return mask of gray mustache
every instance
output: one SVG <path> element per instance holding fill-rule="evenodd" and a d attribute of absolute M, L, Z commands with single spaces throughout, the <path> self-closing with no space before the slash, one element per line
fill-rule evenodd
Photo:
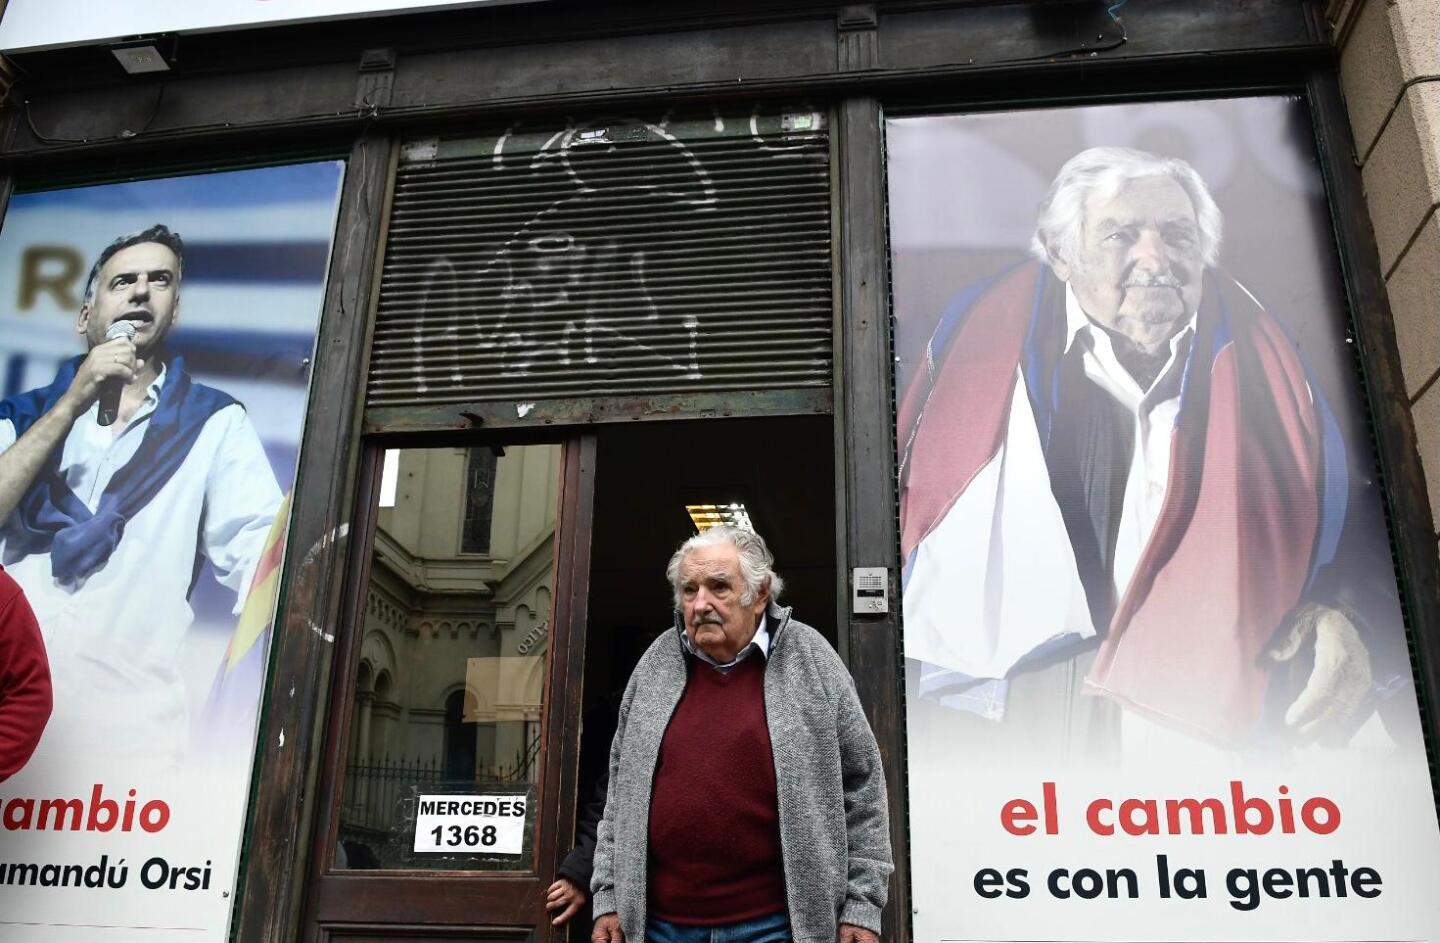
<path fill-rule="evenodd" d="M 723 619 L 718 616 L 718 614 L 711 612 L 696 617 L 691 621 L 692 626 L 697 626 L 707 624 L 723 625 Z"/>
<path fill-rule="evenodd" d="M 1180 280 L 1173 275 L 1167 274 L 1150 275 L 1140 274 L 1129 277 L 1122 283 L 1122 287 L 1162 287 L 1178 289 L 1182 286 Z"/>

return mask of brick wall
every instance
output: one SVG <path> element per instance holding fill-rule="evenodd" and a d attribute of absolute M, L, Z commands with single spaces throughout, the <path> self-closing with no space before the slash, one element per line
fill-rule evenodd
<path fill-rule="evenodd" d="M 1440 516 L 1440 213 L 1440 22 L 1440 0 L 1332 0 L 1328 11 L 1340 57 L 1340 73 L 1394 319 L 1406 389 L 1409 396 L 1433 515 Z"/>

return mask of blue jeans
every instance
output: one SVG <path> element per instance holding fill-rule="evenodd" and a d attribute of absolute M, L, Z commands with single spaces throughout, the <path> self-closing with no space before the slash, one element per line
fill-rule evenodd
<path fill-rule="evenodd" d="M 787 913 L 782 911 L 772 915 L 736 923 L 717 925 L 689 925 L 673 923 L 650 917 L 646 925 L 646 943 L 793 943 Z"/>

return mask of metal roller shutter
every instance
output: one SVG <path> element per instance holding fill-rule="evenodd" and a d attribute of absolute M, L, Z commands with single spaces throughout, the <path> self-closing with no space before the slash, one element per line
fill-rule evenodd
<path fill-rule="evenodd" d="M 684 121 L 603 123 L 467 139 L 416 141 L 405 147 L 397 174 L 372 346 L 366 405 L 390 414 L 409 409 L 494 400 L 682 394 L 830 387 L 832 362 L 832 271 L 828 141 L 820 114 L 804 112 L 732 118 L 717 114 Z"/>

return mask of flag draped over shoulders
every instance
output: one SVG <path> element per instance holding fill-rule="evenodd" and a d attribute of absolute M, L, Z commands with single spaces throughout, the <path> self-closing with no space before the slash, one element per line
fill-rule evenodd
<path fill-rule="evenodd" d="M 51 553 L 52 576 L 62 585 L 75 585 L 105 566 L 122 538 L 127 521 L 149 504 L 182 465 L 211 415 L 237 402 L 227 394 L 193 381 L 185 370 L 183 356 L 169 359 L 166 379 L 137 451 L 110 479 L 94 512 L 69 488 L 61 468 L 64 446 L 55 448 L 7 522 L 5 553 L 7 564 L 36 553 Z M 0 401 L 0 419 L 13 422 L 17 438 L 57 404 L 68 389 L 84 357 L 75 357 L 62 365 L 53 383 Z"/>
<path fill-rule="evenodd" d="M 1086 689 L 1207 740 L 1238 744 L 1254 733 L 1262 713 L 1268 676 L 1260 655 L 1287 613 L 1302 600 L 1309 578 L 1344 518 L 1344 489 L 1333 480 L 1344 469 L 1344 452 L 1327 454 L 1325 408 L 1309 384 L 1299 355 L 1278 324 L 1237 282 L 1207 271 L 1195 335 L 1183 372 L 1167 489 L 1160 517 L 1110 624 L 1094 628 L 1102 641 Z M 1057 404 L 1042 345 L 1051 342 L 1057 317 L 1063 325 L 1063 287 L 1040 263 L 1027 263 L 961 296 L 940 321 L 923 366 L 900 403 L 901 548 L 907 565 L 976 479 L 1004 453 L 1025 396 L 1025 432 L 1045 446 Z M 1036 527 L 1008 531 L 1006 540 L 1036 541 L 1035 552 L 1006 547 L 1005 560 L 1054 560 L 1053 549 L 1037 542 L 1065 540 L 1064 531 Z M 999 548 L 979 546 L 966 565 L 999 566 Z M 1044 627 L 1000 626 L 1044 638 Z M 964 634 L 973 627 L 953 623 L 943 631 Z M 994 501 L 1020 500 L 1000 488 Z M 1048 489 L 1037 499 L 1057 506 Z"/>

